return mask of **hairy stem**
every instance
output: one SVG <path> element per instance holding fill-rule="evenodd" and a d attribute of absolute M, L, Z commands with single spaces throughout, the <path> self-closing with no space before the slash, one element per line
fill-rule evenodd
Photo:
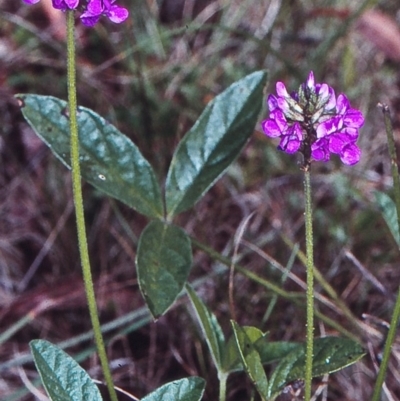
<path fill-rule="evenodd" d="M 73 196 L 74 201 L 80 257 L 81 261 L 86 296 L 98 354 L 110 396 L 111 401 L 118 401 L 117 395 L 114 388 L 103 339 L 98 314 L 90 265 L 85 224 L 82 192 L 81 183 L 81 176 L 79 160 L 79 143 L 77 117 L 76 73 L 75 50 L 74 25 L 74 14 L 72 10 L 67 12 L 67 46 L 68 56 L 67 61 L 68 95 L 71 140 L 70 145 L 72 174 Z"/>
<path fill-rule="evenodd" d="M 305 197 L 305 224 L 306 246 L 306 251 L 307 261 L 306 265 L 307 269 L 307 284 L 306 297 L 307 301 L 306 346 L 305 386 L 305 401 L 310 401 L 311 395 L 312 370 L 313 354 L 313 343 L 314 321 L 314 309 L 313 286 L 313 272 L 314 268 L 313 255 L 313 242 L 312 219 L 311 187 L 310 178 L 310 172 L 308 169 L 305 173 L 304 185 Z"/>

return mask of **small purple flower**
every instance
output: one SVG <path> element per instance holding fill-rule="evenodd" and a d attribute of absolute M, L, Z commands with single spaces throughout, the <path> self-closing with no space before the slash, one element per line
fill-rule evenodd
<path fill-rule="evenodd" d="M 361 153 L 355 143 L 358 138 L 358 129 L 361 128 L 364 123 L 364 118 L 361 112 L 358 110 L 350 108 L 350 102 L 344 94 L 338 96 L 336 104 L 336 115 L 320 123 L 316 129 L 317 138 L 326 138 L 328 142 L 328 150 L 332 153 L 338 154 L 344 164 L 351 165 L 358 163 Z"/>
<path fill-rule="evenodd" d="M 77 8 L 79 4 L 79 0 L 52 0 L 53 7 L 56 9 L 62 10 L 64 11 L 68 9 L 75 9 Z M 39 2 L 41 0 L 23 0 L 25 3 L 30 4 L 35 4 Z"/>
<path fill-rule="evenodd" d="M 97 23 L 102 15 L 107 16 L 113 23 L 120 23 L 126 20 L 129 14 L 128 10 L 115 4 L 115 0 L 89 0 L 86 5 L 81 16 L 80 17 L 84 25 L 91 27 Z M 63 11 L 77 9 L 79 5 L 79 0 L 52 0 L 53 8 Z M 36 4 L 41 0 L 22 0 L 28 4 Z M 83 6 L 78 8 L 81 10 Z"/>
<path fill-rule="evenodd" d="M 128 16 L 128 10 L 124 8 L 114 4 L 116 0 L 89 0 L 86 11 L 80 17 L 84 25 L 91 27 L 95 25 L 99 20 L 102 15 L 107 16 L 112 22 L 116 23 L 120 23 L 126 20 Z"/>
<path fill-rule="evenodd" d="M 275 108 L 270 114 L 270 119 L 263 121 L 262 125 L 263 125 L 264 132 L 268 132 L 269 137 L 281 137 L 281 141 L 278 147 L 281 150 L 286 152 L 290 154 L 297 152 L 299 150 L 303 137 L 300 125 L 296 123 L 290 126 L 288 123 L 286 118 L 282 111 L 278 108 Z M 269 103 L 274 104 L 274 96 L 270 94 L 271 100 L 270 98 Z"/>
<path fill-rule="evenodd" d="M 308 169 L 312 160 L 325 162 L 330 160 L 330 154 L 338 154 L 343 164 L 352 165 L 359 161 L 361 152 L 356 143 L 358 136 L 358 131 L 364 123 L 364 117 L 360 111 L 351 108 L 349 100 L 344 94 L 340 94 L 337 98 L 333 89 L 325 83 L 315 83 L 314 75 L 311 71 L 306 81 L 301 85 L 298 91 L 290 95 L 282 81 L 276 84 L 277 97 L 272 94 L 268 96 L 267 102 L 270 113 L 269 119 L 262 121 L 262 129 L 267 136 L 280 138 L 278 149 L 290 154 L 300 151 L 304 157 L 303 169 Z"/>
<path fill-rule="evenodd" d="M 299 123 L 295 122 L 292 126 L 288 127 L 284 135 L 281 136 L 281 141 L 278 147 L 278 149 L 290 154 L 296 153 L 299 149 L 301 145 L 301 142 L 303 138 L 303 134 Z"/>

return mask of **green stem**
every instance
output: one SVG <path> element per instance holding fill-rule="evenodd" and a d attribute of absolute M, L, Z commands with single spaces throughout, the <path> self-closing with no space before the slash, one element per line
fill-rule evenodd
<path fill-rule="evenodd" d="M 81 177 L 79 161 L 79 140 L 78 135 L 77 112 L 76 77 L 75 47 L 74 28 L 74 15 L 73 11 L 67 11 L 67 43 L 68 57 L 67 61 L 68 95 L 70 122 L 71 144 L 71 157 L 73 196 L 74 201 L 80 257 L 81 262 L 85 289 L 91 321 L 98 354 L 110 396 L 111 401 L 118 401 L 117 395 L 115 390 L 113 384 L 99 321 L 90 266 L 84 216 L 83 200 L 81 184 Z"/>
<path fill-rule="evenodd" d="M 310 173 L 308 169 L 305 173 L 304 185 L 305 197 L 305 225 L 306 245 L 307 265 L 306 263 L 307 273 L 307 284 L 306 297 L 307 301 L 306 346 L 305 386 L 305 401 L 309 401 L 311 397 L 312 368 L 313 356 L 313 342 L 314 320 L 314 310 L 313 287 L 313 272 L 314 268 L 313 255 L 313 243 L 312 220 L 311 186 L 310 181 Z"/>
<path fill-rule="evenodd" d="M 229 374 L 220 372 L 218 376 L 219 380 L 219 401 L 225 401 L 226 399 L 226 386 L 228 375 Z"/>
<path fill-rule="evenodd" d="M 395 339 L 396 333 L 400 318 L 400 287 L 399 289 L 388 333 L 385 344 L 382 360 L 375 385 L 372 397 L 372 401 L 379 401 L 382 388 L 385 378 L 391 352 L 392 345 Z M 400 231 L 400 183 L 397 158 L 394 138 L 393 133 L 393 129 L 390 117 L 390 112 L 388 106 L 385 105 L 381 107 L 383 111 L 389 151 L 391 162 L 393 181 L 395 202 L 399 229 Z"/>

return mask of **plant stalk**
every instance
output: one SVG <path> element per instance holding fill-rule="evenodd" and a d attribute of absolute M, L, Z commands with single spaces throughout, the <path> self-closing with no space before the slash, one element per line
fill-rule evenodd
<path fill-rule="evenodd" d="M 70 145 L 72 174 L 73 196 L 76 219 L 79 250 L 85 289 L 91 322 L 93 329 L 95 341 L 98 353 L 104 376 L 110 396 L 111 401 L 118 401 L 117 395 L 114 387 L 105 348 L 100 326 L 90 265 L 86 232 L 84 216 L 84 212 L 79 159 L 79 139 L 78 134 L 77 111 L 76 76 L 75 44 L 74 31 L 74 12 L 68 9 L 67 14 L 67 63 L 68 97 L 71 141 Z"/>
<path fill-rule="evenodd" d="M 226 401 L 226 386 L 227 382 L 228 374 L 224 372 L 219 372 L 218 376 L 219 380 L 219 401 Z"/>
<path fill-rule="evenodd" d="M 314 309 L 313 286 L 313 274 L 314 270 L 313 253 L 313 240 L 312 217 L 311 187 L 310 178 L 310 171 L 306 169 L 304 180 L 305 202 L 305 225 L 306 247 L 306 251 L 307 261 L 306 265 L 307 273 L 307 280 L 306 301 L 307 305 L 306 338 L 306 355 L 305 378 L 305 401 L 310 401 L 311 397 L 312 368 L 313 358 L 313 345 L 314 323 Z"/>
<path fill-rule="evenodd" d="M 399 288 L 389 329 L 384 348 L 382 360 L 375 385 L 372 397 L 372 401 L 379 401 L 389 362 L 392 346 L 395 339 L 396 333 L 400 318 L 400 288 Z M 395 203 L 397 214 L 398 227 L 400 231 L 400 183 L 397 158 L 392 126 L 389 107 L 385 105 L 381 105 L 384 116 L 385 127 L 387 136 L 389 153 L 391 161 L 394 191 Z"/>

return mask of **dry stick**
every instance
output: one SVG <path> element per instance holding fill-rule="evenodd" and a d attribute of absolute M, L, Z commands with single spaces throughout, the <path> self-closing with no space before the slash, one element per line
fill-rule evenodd
<path fill-rule="evenodd" d="M 284 290 L 279 286 L 265 279 L 261 278 L 256 274 L 250 271 L 244 267 L 238 264 L 234 264 L 234 268 L 243 275 L 253 281 L 267 288 L 276 294 L 286 299 L 290 299 L 295 305 L 302 307 L 304 306 L 304 294 L 296 292 L 289 292 Z M 361 340 L 355 335 L 347 330 L 336 321 L 327 317 L 326 315 L 315 309 L 315 315 L 329 326 L 333 328 L 348 338 L 352 339 L 356 342 Z M 194 246 L 203 251 L 216 260 L 228 267 L 232 264 L 230 259 L 222 255 L 210 247 L 205 245 L 191 236 L 191 241 Z M 331 306 L 335 309 L 333 304 L 326 298 L 317 293 L 316 298 L 326 305 Z"/>
<path fill-rule="evenodd" d="M 352 261 L 354 265 L 360 272 L 367 281 L 368 281 L 377 289 L 383 294 L 390 299 L 394 301 L 395 299 L 394 295 L 388 291 L 382 283 L 369 271 L 362 264 L 353 254 L 353 253 L 348 250 L 345 250 L 345 255 L 348 259 Z"/>
<path fill-rule="evenodd" d="M 245 230 L 251 218 L 255 214 L 253 212 L 242 221 L 236 233 L 234 240 L 234 251 L 231 265 L 229 269 L 229 302 L 231 318 L 232 320 L 237 321 L 236 317 L 233 292 L 234 288 L 234 264 L 236 260 L 239 246 Z"/>
<path fill-rule="evenodd" d="M 289 278 L 303 289 L 306 290 L 307 284 L 300 278 L 293 273 L 292 272 L 288 272 L 286 268 L 273 258 L 269 255 L 257 247 L 247 241 L 243 240 L 242 242 L 250 249 L 251 249 L 263 258 L 268 261 L 271 265 L 279 270 L 284 274 L 286 274 Z M 313 296 L 321 302 L 339 314 L 344 311 L 342 311 L 333 303 L 326 297 L 316 292 Z"/>
<path fill-rule="evenodd" d="M 360 336 L 365 335 L 366 330 L 371 330 L 370 326 L 355 316 L 338 295 L 334 289 L 323 277 L 321 272 L 314 266 L 314 274 L 316 279 L 322 286 L 325 291 L 330 295 L 334 302 L 330 300 L 325 296 L 315 291 L 314 292 L 314 298 L 324 304 L 337 313 L 346 317 L 351 325 L 358 330 Z M 306 289 L 306 283 L 292 272 L 287 272 L 287 269 L 277 261 L 258 247 L 242 239 L 242 243 L 266 260 L 273 266 L 285 274 L 294 282 L 299 285 L 302 289 Z M 352 333 L 349 337 L 347 329 L 345 334 L 341 329 L 337 331 L 358 342 L 362 339 L 353 334 Z M 306 256 L 300 249 L 297 254 L 301 262 L 305 265 Z M 288 238 L 282 237 L 285 242 L 292 248 L 294 245 Z M 372 334 L 375 336 L 379 336 L 379 330 L 372 330 Z M 317 318 L 320 318 L 320 313 L 316 311 Z"/>

